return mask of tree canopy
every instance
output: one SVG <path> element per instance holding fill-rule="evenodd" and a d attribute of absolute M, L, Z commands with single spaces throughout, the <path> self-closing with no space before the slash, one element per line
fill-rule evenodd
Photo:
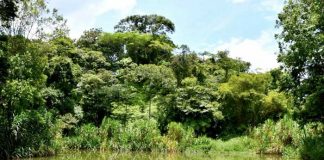
<path fill-rule="evenodd" d="M 115 27 L 116 32 L 110 33 L 98 28 L 87 30 L 77 40 L 69 37 L 65 19 L 55 9 L 49 10 L 44 0 L 1 0 L 0 6 L 0 159 L 6 159 L 53 155 L 64 150 L 81 150 L 85 149 L 98 150 L 139 151 L 188 152 L 200 148 L 204 153 L 221 148 L 223 152 L 229 146 L 236 151 L 238 147 L 244 150 L 253 149 L 259 153 L 298 154 L 307 159 L 323 159 L 323 144 L 324 68 L 323 1 L 299 0 L 288 0 L 276 23 L 282 32 L 276 36 L 279 42 L 280 52 L 278 57 L 281 67 L 262 73 L 255 73 L 250 70 L 251 63 L 238 58 L 233 58 L 229 51 L 203 52 L 196 53 L 186 45 L 177 45 L 167 34 L 176 31 L 172 21 L 160 15 L 133 15 L 121 20 Z M 234 136 L 239 136 L 238 140 L 223 141 Z"/>
<path fill-rule="evenodd" d="M 169 33 L 173 33 L 175 30 L 175 26 L 172 21 L 162 16 L 153 14 L 154 15 L 135 15 L 129 16 L 123 19 L 114 27 L 117 32 L 132 32 L 136 31 L 142 33 L 150 33 L 156 35 Z"/>
<path fill-rule="evenodd" d="M 280 53 L 278 59 L 282 64 L 282 66 L 291 77 L 292 83 L 291 87 L 289 88 L 295 96 L 295 102 L 301 106 L 300 110 L 305 113 L 304 118 L 323 121 L 324 114 L 323 110 L 324 100 L 324 30 L 324 19 L 323 15 L 324 11 L 324 2 L 322 1 L 299 0 L 297 1 L 289 0 L 283 10 L 279 15 L 279 19 L 277 24 L 282 30 L 281 34 L 276 35 L 279 41 Z"/>
<path fill-rule="evenodd" d="M 17 0 L 1 0 L 0 3 L 0 15 L 1 25 L 5 27 L 9 27 L 10 24 L 8 23 L 17 17 L 17 4 L 16 6 Z"/>

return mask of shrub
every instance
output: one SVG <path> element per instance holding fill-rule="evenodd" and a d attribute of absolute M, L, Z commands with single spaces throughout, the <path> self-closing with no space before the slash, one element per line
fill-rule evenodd
<path fill-rule="evenodd" d="M 167 137 L 172 140 L 174 140 L 178 142 L 181 142 L 183 138 L 184 136 L 185 138 L 185 132 L 186 132 L 184 128 L 181 123 L 171 122 L 171 124 L 170 122 L 168 126 L 167 129 L 168 127 Z"/>
<path fill-rule="evenodd" d="M 161 140 L 160 138 L 161 138 L 159 129 L 157 127 L 157 123 L 153 120 L 138 120 L 133 123 L 129 124 L 126 131 L 129 133 L 129 141 L 131 142 L 132 150 L 142 150 L 147 151 L 157 147 L 159 144 Z"/>
<path fill-rule="evenodd" d="M 19 158 L 20 157 L 43 156 L 49 155 L 53 155 L 55 151 L 54 152 L 53 145 L 53 135 L 50 130 L 53 125 L 52 120 L 52 114 L 43 110 L 38 110 L 36 111 L 26 111 L 14 117 L 14 120 L 12 126 L 12 130 L 15 137 L 15 148 L 12 156 Z"/>
<path fill-rule="evenodd" d="M 138 151 L 151 151 L 154 149 L 161 149 L 162 145 L 161 146 L 162 140 L 161 135 L 156 123 L 154 120 L 136 120 L 135 122 L 127 124 L 122 130 L 119 122 L 110 120 L 105 120 L 101 127 L 101 131 L 106 135 L 111 137 L 107 139 L 110 148 L 115 150 Z M 116 128 L 120 126 L 120 129 Z"/>
<path fill-rule="evenodd" d="M 76 136 L 68 137 L 65 138 L 67 147 L 71 149 L 96 149 L 100 147 L 100 144 L 101 140 L 99 135 L 98 128 L 96 127 L 92 124 L 86 124 L 76 129 Z"/>
<path fill-rule="evenodd" d="M 194 130 L 191 128 L 185 128 L 181 123 L 171 122 L 168 126 L 168 131 L 166 137 L 172 141 L 175 141 L 178 145 L 178 150 L 180 150 L 180 151 L 184 150 L 193 143 L 194 135 Z"/>
<path fill-rule="evenodd" d="M 297 122 L 293 121 L 290 117 L 286 116 L 284 116 L 284 118 L 280 120 L 276 123 L 272 120 L 268 120 L 263 124 L 259 127 L 254 129 L 252 137 L 256 139 L 257 140 L 259 145 L 258 148 L 258 152 L 260 153 L 283 154 L 284 152 L 285 147 L 291 146 L 290 147 L 296 148 L 300 145 L 301 139 L 301 133 L 302 133 Z"/>
<path fill-rule="evenodd" d="M 121 133 L 123 127 L 121 123 L 120 122 L 120 121 L 115 120 L 108 118 L 105 117 L 102 122 L 99 129 L 99 133 L 101 138 L 104 139 L 111 139 L 116 135 L 120 134 L 120 131 Z"/>
<path fill-rule="evenodd" d="M 109 118 L 107 118 L 105 117 L 102 122 L 99 129 L 99 135 L 101 139 L 101 144 L 100 149 L 103 150 L 109 149 L 109 147 L 115 148 L 119 148 L 118 147 L 110 146 L 108 146 L 113 144 L 113 141 L 118 141 L 119 137 L 117 136 L 121 135 L 123 126 L 122 125 L 119 121 Z"/>
<path fill-rule="evenodd" d="M 323 135 L 321 135 L 317 136 L 307 137 L 303 139 L 303 144 L 300 149 L 300 154 L 303 160 L 304 159 L 309 159 L 320 160 L 324 159 L 324 139 Z"/>
<path fill-rule="evenodd" d="M 225 141 L 220 139 L 218 140 L 212 141 L 212 148 L 211 150 L 215 152 L 247 152 L 253 150 L 255 147 L 255 142 L 253 139 L 246 136 L 242 136 L 240 137 L 236 137 Z"/>
<path fill-rule="evenodd" d="M 199 137 L 194 139 L 191 147 L 192 148 L 196 150 L 201 150 L 205 153 L 209 152 L 211 150 L 212 146 L 212 142 L 213 140 L 204 136 L 203 137 Z"/>
<path fill-rule="evenodd" d="M 324 134 L 324 124 L 319 122 L 317 123 L 309 123 L 304 126 L 304 135 L 305 135 L 303 139 L 302 144 L 300 147 L 300 153 L 302 158 L 305 159 L 324 159 Z"/>

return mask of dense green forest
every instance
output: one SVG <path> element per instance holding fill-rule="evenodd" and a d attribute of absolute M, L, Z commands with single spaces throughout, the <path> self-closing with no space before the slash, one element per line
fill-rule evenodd
<path fill-rule="evenodd" d="M 75 40 L 68 37 L 69 30 L 64 19 L 56 9 L 49 10 L 43 0 L 0 0 L 0 158 L 4 159 L 37 156 L 48 156 L 69 150 L 94 149 L 102 150 L 179 152 L 188 151 L 216 152 L 243 151 L 264 154 L 278 154 L 288 157 L 308 159 L 324 159 L 324 6 L 324 1 L 302 0 L 288 0 L 278 18 L 276 25 L 282 32 L 275 36 L 278 41 L 280 52 L 277 58 L 282 67 L 263 73 L 251 72 L 249 63 L 237 58 L 230 57 L 228 51 L 195 53 L 186 45 L 177 45 L 169 36 L 176 31 L 175 24 L 167 18 L 159 15 L 135 15 L 126 17 L 116 24 L 114 33 L 107 33 L 98 27 L 85 31 L 81 37 Z"/>

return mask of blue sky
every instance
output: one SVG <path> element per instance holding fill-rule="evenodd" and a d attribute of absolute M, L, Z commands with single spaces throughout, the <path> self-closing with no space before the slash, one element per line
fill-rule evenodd
<path fill-rule="evenodd" d="M 121 19 L 129 15 L 136 14 L 157 14 L 165 16 L 175 23 L 176 28 L 176 32 L 170 36 L 176 44 L 186 44 L 193 50 L 198 52 L 207 51 L 216 53 L 219 50 L 229 50 L 232 57 L 239 57 L 244 60 L 251 62 L 253 70 L 265 71 L 278 66 L 275 55 L 278 51 L 276 42 L 273 35 L 278 32 L 275 28 L 275 21 L 278 13 L 282 10 L 283 0 L 81 0 L 50 0 L 48 5 L 52 8 L 57 8 L 64 17 L 68 19 L 68 24 L 71 30 L 70 34 L 73 38 L 77 38 L 81 35 L 83 31 L 95 27 L 99 27 L 108 32 L 113 32 L 113 27 Z"/>

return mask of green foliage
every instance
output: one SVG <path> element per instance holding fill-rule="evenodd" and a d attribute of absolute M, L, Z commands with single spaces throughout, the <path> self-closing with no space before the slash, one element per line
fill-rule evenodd
<path fill-rule="evenodd" d="M 5 8 L 2 8 L 0 13 L 1 17 L 1 22 L 0 29 L 0 33 L 3 34 L 12 36 L 19 35 L 28 38 L 35 38 L 46 39 L 59 36 L 66 36 L 69 30 L 66 26 L 66 21 L 63 17 L 59 15 L 56 9 L 51 10 L 47 8 L 46 1 L 42 0 L 5 0 L 5 2 L 1 1 L 1 6 Z M 2 16 L 10 16 L 6 18 Z"/>
<path fill-rule="evenodd" d="M 103 136 L 104 143 L 108 143 L 108 147 L 113 150 L 132 151 L 147 151 L 156 150 L 160 149 L 161 144 L 161 140 L 160 131 L 158 130 L 156 122 L 153 120 L 137 120 L 132 123 L 128 123 L 126 126 L 122 127 L 120 122 L 114 120 L 108 119 L 104 119 L 104 120 L 100 128 L 101 135 Z"/>
<path fill-rule="evenodd" d="M 178 85 L 179 87 L 181 84 L 181 82 L 184 78 L 192 76 L 194 71 L 195 65 L 197 65 L 199 59 L 196 54 L 192 54 L 188 53 L 185 51 L 179 55 L 176 55 L 172 58 L 171 63 L 171 67 L 173 70 L 177 79 Z"/>
<path fill-rule="evenodd" d="M 60 97 L 51 97 L 51 95 L 46 95 L 48 96 L 47 103 L 49 105 L 51 105 L 51 100 L 57 101 L 60 103 L 52 104 L 54 106 L 49 106 L 50 108 L 54 108 L 58 110 L 60 114 L 72 113 L 74 112 L 74 108 L 76 104 L 76 99 L 74 94 L 73 91 L 76 87 L 77 83 L 76 76 L 73 72 L 73 65 L 70 59 L 63 57 L 54 57 L 50 63 L 50 66 L 53 66 L 53 70 L 48 72 L 50 73 L 49 74 L 47 80 L 47 85 L 52 88 L 56 90 L 57 94 Z M 56 99 L 59 98 L 61 99 Z"/>
<path fill-rule="evenodd" d="M 158 66 L 153 64 L 149 64 L 147 65 L 140 65 L 130 69 L 125 72 L 127 72 L 125 75 L 124 79 L 129 83 L 133 84 L 137 86 L 142 87 L 142 89 L 150 94 L 158 93 L 163 94 L 167 93 L 175 87 L 175 80 L 174 75 L 171 69 L 165 66 Z"/>
<path fill-rule="evenodd" d="M 8 37 L 3 41 L 1 43 L 1 56 L 5 62 L 2 73 L 4 77 L 2 82 L 0 85 L 0 118 L 2 122 L 0 124 L 2 129 L 1 131 L 0 158 L 8 158 L 12 156 L 22 156 L 43 154 L 46 155 L 47 148 L 49 151 L 51 146 L 47 143 L 51 138 L 47 131 L 50 127 L 52 119 L 48 118 L 45 114 L 46 121 L 40 117 L 40 109 L 44 107 L 44 101 L 41 90 L 45 85 L 45 76 L 43 72 L 47 63 L 46 56 L 42 54 L 42 47 L 41 43 L 33 43 L 22 37 L 16 36 L 18 37 Z M 32 132 L 33 133 L 37 134 L 34 139 L 30 138 Z M 19 142 L 22 140 L 27 142 L 27 139 L 31 139 L 30 143 Z M 22 128 L 18 132 L 15 128 Z M 42 111 L 43 115 L 48 112 Z M 27 126 L 22 126 L 19 124 L 24 124 Z M 34 127 L 30 124 L 35 124 L 35 129 Z M 33 132 L 35 130 L 39 130 L 39 132 Z M 48 148 L 42 146 L 48 146 Z"/>
<path fill-rule="evenodd" d="M 191 128 L 186 128 L 180 123 L 172 122 L 170 123 L 169 123 L 167 127 L 168 129 L 166 136 L 169 140 L 170 142 L 175 141 L 177 145 L 177 150 L 183 151 L 184 150 L 192 144 L 194 140 L 194 136 L 193 129 Z M 169 148 L 168 148 L 168 150 L 172 150 Z M 168 147 L 170 146 L 166 146 Z"/>
<path fill-rule="evenodd" d="M 197 133 L 206 133 L 206 130 L 212 126 L 216 121 L 221 120 L 223 116 L 219 109 L 219 104 L 217 100 L 218 95 L 215 86 L 210 86 L 209 88 L 206 86 L 196 84 L 198 83 L 196 78 L 187 78 L 182 81 L 183 88 L 178 88 L 175 96 L 176 106 L 178 110 L 177 113 L 180 118 L 180 122 L 182 122 L 194 128 Z"/>
<path fill-rule="evenodd" d="M 268 119 L 275 119 L 275 120 L 280 118 L 283 117 L 284 114 L 289 112 L 290 106 L 290 102 L 288 96 L 281 92 L 274 91 L 270 91 L 266 96 L 265 95 L 261 101 L 262 103 L 262 109 L 260 112 L 260 116 L 261 116 L 263 120 Z"/>
<path fill-rule="evenodd" d="M 324 143 L 324 139 L 323 135 L 319 135 L 319 136 L 308 137 L 303 140 L 304 142 L 303 146 L 301 147 L 300 152 L 302 159 L 314 159 L 319 160 L 324 158 L 324 151 L 323 147 Z"/>
<path fill-rule="evenodd" d="M 297 122 L 293 121 L 292 119 L 287 116 L 284 117 L 284 118 L 277 122 L 277 123 L 271 120 L 267 120 L 260 128 L 256 128 L 253 133 L 253 137 L 258 141 L 260 146 L 258 146 L 260 154 L 261 153 L 271 153 L 284 154 L 285 148 L 287 146 L 293 147 L 296 148 L 301 144 L 302 133 Z"/>
<path fill-rule="evenodd" d="M 96 50 L 98 47 L 98 42 L 99 38 L 103 32 L 101 28 L 93 28 L 87 31 L 84 31 L 80 38 L 79 38 L 77 42 L 77 46 L 80 48 L 85 48 L 93 50 Z"/>
<path fill-rule="evenodd" d="M 162 16 L 156 15 L 142 15 L 144 16 L 138 15 L 133 15 L 127 17 L 123 19 L 114 27 L 117 32 L 132 32 L 136 31 L 142 33 L 161 34 L 166 34 L 167 32 L 172 33 L 175 31 L 175 27 L 172 21 Z"/>
<path fill-rule="evenodd" d="M 137 90 L 136 94 L 137 98 L 141 98 L 139 99 L 147 104 L 148 107 L 144 106 L 143 108 L 148 108 L 148 116 L 151 117 L 152 115 L 152 102 L 155 97 L 161 97 L 173 91 L 175 86 L 176 86 L 176 80 L 173 73 L 171 69 L 165 66 L 158 66 L 153 64 L 150 64 L 146 65 L 141 65 L 130 68 L 123 70 L 123 77 L 120 77 L 125 80 L 126 84 L 135 87 Z"/>
<path fill-rule="evenodd" d="M 185 129 L 183 125 L 180 123 L 172 122 L 168 124 L 168 128 L 167 137 L 172 140 L 174 140 L 180 143 L 181 142 L 185 142 L 193 138 L 194 134 L 192 129 L 190 128 Z"/>
<path fill-rule="evenodd" d="M 126 130 L 124 133 L 128 134 L 128 140 L 130 143 L 131 150 L 135 151 L 140 150 L 151 150 L 159 145 L 160 137 L 160 131 L 158 130 L 156 122 L 153 120 L 138 120 L 134 122 L 129 124 L 128 125 Z"/>
<path fill-rule="evenodd" d="M 9 65 L 8 58 L 3 56 L 1 51 L 0 53 L 0 66 L 1 64 L 0 69 L 0 84 L 3 84 L 7 78 L 9 74 L 9 71 L 8 70 L 10 66 Z"/>
<path fill-rule="evenodd" d="M 50 53 L 50 58 L 52 58 L 52 56 L 69 56 L 70 53 L 75 47 L 71 38 L 63 36 L 64 37 L 57 37 L 50 40 L 50 44 L 51 44 L 53 48 L 51 48 L 53 53 Z"/>
<path fill-rule="evenodd" d="M 106 118 L 106 116 L 102 121 L 102 122 L 99 129 L 100 134 L 101 138 L 106 140 L 111 139 L 115 136 L 117 137 L 121 131 L 123 127 L 120 121 L 115 120 L 110 118 Z"/>
<path fill-rule="evenodd" d="M 190 147 L 189 145 L 189 151 L 190 149 L 195 150 L 201 150 L 205 153 L 207 153 L 211 150 L 212 146 L 212 142 L 213 140 L 207 137 L 203 136 L 199 137 L 194 139 L 192 144 L 191 145 Z"/>
<path fill-rule="evenodd" d="M 17 0 L 4 0 L 0 2 L 0 14 L 1 26 L 6 27 L 10 27 L 10 23 L 9 22 L 16 18 L 17 14 L 17 6 L 16 4 Z"/>
<path fill-rule="evenodd" d="M 307 123 L 303 128 L 303 132 L 304 134 L 302 144 L 303 145 L 299 146 L 300 154 L 303 159 L 323 159 L 324 157 L 324 152 L 323 148 L 324 142 L 324 136 L 323 138 L 324 132 L 324 127 L 323 123 L 317 122 L 313 122 L 311 123 Z"/>
<path fill-rule="evenodd" d="M 283 11 L 279 14 L 277 24 L 282 30 L 281 34 L 277 35 L 277 38 L 279 42 L 280 51 L 281 51 L 278 57 L 279 62 L 281 62 L 284 69 L 289 75 L 291 79 L 290 83 L 292 83 L 289 89 L 294 96 L 296 104 L 299 109 L 302 113 L 301 118 L 312 121 L 323 121 L 324 114 L 323 109 L 324 67 L 324 54 L 323 50 L 324 38 L 323 4 L 324 5 L 323 1 L 297 0 L 290 0 L 286 2 Z M 305 101 L 312 101 L 310 103 Z"/>
<path fill-rule="evenodd" d="M 66 146 L 70 149 L 96 149 L 100 147 L 100 142 L 99 129 L 93 125 L 91 124 L 87 124 L 83 125 L 79 128 L 76 131 L 76 135 L 74 136 L 69 137 L 65 139 Z"/>
<path fill-rule="evenodd" d="M 168 124 L 168 130 L 167 134 L 168 138 L 171 138 L 169 139 L 174 140 L 178 142 L 181 142 L 184 136 L 186 131 L 185 130 L 182 125 L 182 124 L 174 122 L 172 122 Z"/>
<path fill-rule="evenodd" d="M 238 127 L 236 130 L 240 132 L 244 131 L 250 126 L 254 126 L 260 123 L 269 118 L 279 119 L 283 114 L 287 112 L 287 108 L 289 104 L 287 98 L 284 94 L 273 91 L 269 91 L 270 83 L 272 78 L 267 74 L 241 74 L 237 76 L 232 76 L 227 83 L 221 84 L 219 90 L 221 97 L 222 105 L 221 110 L 224 116 L 224 125 L 228 125 L 227 127 L 231 129 Z"/>
<path fill-rule="evenodd" d="M 228 140 L 219 140 L 213 141 L 211 150 L 215 152 L 248 152 L 254 150 L 256 146 L 255 140 L 246 136 L 240 136 L 242 137 L 238 137 L 232 138 Z"/>
<path fill-rule="evenodd" d="M 45 156 L 52 155 L 56 152 L 53 147 L 53 134 L 50 129 L 53 127 L 52 118 L 52 114 L 43 110 L 37 111 L 27 111 L 15 116 L 12 125 L 12 130 L 15 141 L 15 148 L 12 154 L 12 156 L 17 158 L 35 156 Z"/>
<path fill-rule="evenodd" d="M 84 115 L 83 118 L 83 122 L 91 122 L 97 125 L 97 126 L 101 124 L 101 121 L 105 116 L 110 115 L 112 108 L 112 103 L 116 97 L 119 92 L 115 93 L 115 89 L 111 86 L 118 80 L 112 75 L 112 73 L 108 71 L 103 70 L 97 74 L 83 74 L 81 78 L 81 82 L 79 84 L 79 88 L 78 90 L 81 94 L 81 99 L 80 103 L 82 107 Z"/>
<path fill-rule="evenodd" d="M 196 78 L 187 78 L 182 81 L 183 88 L 178 87 L 175 91 L 168 94 L 168 95 L 159 99 L 159 105 L 163 112 L 160 112 L 158 116 L 160 124 L 160 129 L 164 130 L 167 124 L 172 121 L 181 122 L 191 127 L 199 134 L 205 133 L 219 120 L 223 118 L 222 114 L 219 109 L 219 104 L 217 101 L 217 92 L 216 86 L 211 84 L 199 85 Z"/>
<path fill-rule="evenodd" d="M 235 137 L 230 139 L 225 140 L 219 139 L 216 140 L 205 136 L 199 136 L 201 137 L 194 138 L 191 144 L 186 148 L 186 152 L 191 152 L 196 153 L 200 151 L 206 154 L 212 154 L 229 153 L 234 154 L 238 152 L 248 154 L 254 151 L 256 147 L 256 143 L 253 139 L 246 136 Z"/>
<path fill-rule="evenodd" d="M 252 131 L 252 137 L 258 142 L 257 145 L 258 150 L 260 153 L 281 154 L 287 157 L 296 158 L 300 157 L 304 159 L 322 159 L 324 155 L 323 154 L 323 136 L 324 130 L 323 124 L 319 123 L 309 123 L 301 127 L 298 123 L 287 116 L 277 122 L 271 121 L 273 120 L 268 120 L 263 124 L 257 128 Z"/>
<path fill-rule="evenodd" d="M 284 29 L 279 36 L 281 51 L 279 58 L 285 70 L 275 69 L 267 73 L 249 73 L 250 63 L 229 56 L 229 51 L 221 51 L 216 54 L 205 52 L 197 54 L 184 45 L 179 47 L 180 54 L 172 56 L 176 47 L 166 33 L 174 33 L 174 24 L 168 19 L 159 15 L 130 16 L 120 21 L 115 28 L 118 32 L 114 33 L 104 33 L 100 28 L 87 31 L 76 41 L 68 37 L 64 19 L 54 9 L 51 16 L 44 0 L 29 0 L 15 1 L 16 6 L 9 0 L 0 2 L 0 24 L 0 159 L 16 158 L 51 155 L 69 149 L 81 149 L 129 151 L 141 151 L 194 152 L 198 150 L 204 153 L 215 152 L 251 152 L 256 146 L 259 153 L 275 153 L 290 157 L 298 155 L 305 159 L 323 159 L 323 122 L 309 123 L 303 126 L 289 117 L 294 110 L 291 102 L 293 98 L 300 104 L 298 111 L 303 118 L 314 121 L 322 121 L 323 91 L 322 37 L 323 25 L 321 10 L 322 2 L 311 2 L 307 0 L 288 1 L 284 10 L 279 16 L 278 25 Z M 251 135 L 256 141 L 241 134 L 247 133 L 253 128 Z M 234 134 L 241 136 L 225 140 Z M 288 94 L 280 91 L 293 91 Z M 54 30 L 47 34 L 49 28 Z M 211 138 L 224 138 L 216 140 Z"/>
<path fill-rule="evenodd" d="M 217 65 L 217 67 L 218 67 L 223 70 L 224 74 L 223 82 L 227 82 L 231 76 L 232 75 L 238 74 L 242 72 L 247 72 L 249 69 L 251 64 L 248 62 L 243 61 L 240 59 L 234 59 L 229 57 L 229 52 L 227 51 L 220 51 L 210 59 L 211 62 Z"/>
<path fill-rule="evenodd" d="M 173 50 L 174 46 L 173 42 L 167 37 L 163 35 L 159 36 L 155 36 L 148 34 L 142 34 L 134 32 L 129 32 L 127 33 L 116 33 L 112 34 L 108 33 L 103 34 L 99 39 L 98 46 L 99 46 L 99 50 L 103 52 L 109 62 L 115 62 L 127 57 L 132 58 L 133 62 L 139 64 L 157 64 L 164 60 L 168 61 L 171 56 L 171 51 Z"/>
<path fill-rule="evenodd" d="M 95 51 L 87 51 L 79 49 L 75 50 L 73 50 L 69 56 L 73 61 L 74 63 L 79 65 L 84 71 L 93 71 L 97 72 L 100 70 L 104 69 L 108 69 L 110 66 L 105 57 L 101 52 Z"/>

